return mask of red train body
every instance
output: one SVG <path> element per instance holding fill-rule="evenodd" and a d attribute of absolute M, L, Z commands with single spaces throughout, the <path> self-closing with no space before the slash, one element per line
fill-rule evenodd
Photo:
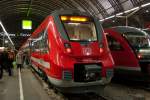
<path fill-rule="evenodd" d="M 150 42 L 148 38 L 147 37 L 148 35 L 142 31 L 138 29 L 131 27 L 122 26 L 118 27 L 115 27 L 107 29 L 105 29 L 105 31 L 107 34 L 107 38 L 110 50 L 115 63 L 114 72 L 115 73 L 114 76 L 117 77 L 121 78 L 125 78 L 129 80 L 144 81 L 149 82 L 150 76 L 149 66 L 150 62 Z M 138 43 L 137 41 L 141 41 L 142 42 L 144 40 L 139 40 L 141 39 L 140 38 L 145 40 L 146 41 L 146 45 Z M 140 45 L 142 46 L 137 46 L 134 44 Z M 139 39 L 137 40 L 136 41 L 137 36 Z M 135 43 L 132 43 L 132 41 L 135 41 Z M 132 35 L 132 37 L 134 38 L 130 39 Z M 142 52 L 145 51 L 147 52 Z"/>
<path fill-rule="evenodd" d="M 69 11 L 71 10 L 63 11 L 60 10 L 53 13 L 46 18 L 42 23 L 33 33 L 26 43 L 21 47 L 20 51 L 25 52 L 30 52 L 31 65 L 49 81 L 53 85 L 62 92 L 70 93 L 91 92 L 95 92 L 102 89 L 105 85 L 109 83 L 113 75 L 113 61 L 109 50 L 107 44 L 105 36 L 103 34 L 103 30 L 97 19 L 85 13 L 82 13 L 78 11 Z"/>

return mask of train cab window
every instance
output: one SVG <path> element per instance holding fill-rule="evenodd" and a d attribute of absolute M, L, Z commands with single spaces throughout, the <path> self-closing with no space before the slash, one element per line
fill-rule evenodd
<path fill-rule="evenodd" d="M 72 20 L 66 21 L 62 21 L 63 24 L 67 34 L 68 34 L 69 40 L 74 41 L 97 41 L 97 37 L 95 25 L 93 21 L 88 19 L 90 19 L 91 18 L 87 19 L 88 21 L 76 21 L 78 20 L 74 21 L 70 21 Z M 78 19 L 80 20 L 80 18 L 75 18 Z"/>
<path fill-rule="evenodd" d="M 107 38 L 109 49 L 113 51 L 119 51 L 123 50 L 123 48 L 120 43 L 121 42 L 119 42 L 111 36 L 108 34 L 106 36 Z"/>
<path fill-rule="evenodd" d="M 134 49 L 145 48 L 149 48 L 150 46 L 150 39 L 148 38 L 149 37 L 141 33 L 135 32 L 127 32 L 123 34 L 124 36 L 128 41 Z"/>

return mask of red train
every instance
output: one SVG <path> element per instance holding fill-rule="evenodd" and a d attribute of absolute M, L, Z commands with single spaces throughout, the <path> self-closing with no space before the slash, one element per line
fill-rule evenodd
<path fill-rule="evenodd" d="M 100 90 L 107 84 L 110 82 L 113 75 L 113 64 L 114 64 L 112 59 L 111 54 L 108 48 L 106 39 L 102 28 L 97 18 L 95 18 L 88 14 L 79 11 L 71 10 L 59 10 L 54 12 L 45 19 L 42 23 L 33 33 L 29 38 L 25 44 L 21 47 L 20 51 L 25 52 L 30 52 L 31 65 L 46 79 L 54 86 L 60 91 L 66 93 L 96 92 Z"/>
<path fill-rule="evenodd" d="M 148 34 L 141 30 L 133 27 L 121 26 L 117 26 L 119 27 L 116 27 L 105 29 L 105 31 L 107 34 L 107 38 L 110 50 L 115 63 L 115 67 L 114 74 L 115 77 L 124 78 L 133 80 L 150 82 L 150 44 L 150 40 L 148 36 Z"/>

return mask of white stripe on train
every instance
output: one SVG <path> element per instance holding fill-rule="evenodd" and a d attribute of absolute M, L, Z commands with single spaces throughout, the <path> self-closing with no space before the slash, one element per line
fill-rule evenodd
<path fill-rule="evenodd" d="M 33 57 L 31 57 L 31 60 L 43 66 L 44 67 L 49 69 L 50 67 L 50 63 L 43 60 L 44 59 L 40 59 Z"/>

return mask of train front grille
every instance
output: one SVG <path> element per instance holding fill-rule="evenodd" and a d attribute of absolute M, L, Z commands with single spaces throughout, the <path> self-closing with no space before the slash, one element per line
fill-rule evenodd
<path fill-rule="evenodd" d="M 77 82 L 90 82 L 98 80 L 102 79 L 101 78 L 101 64 L 75 64 L 74 67 L 74 81 Z"/>
<path fill-rule="evenodd" d="M 72 73 L 69 71 L 63 71 L 63 80 L 72 80 Z"/>

